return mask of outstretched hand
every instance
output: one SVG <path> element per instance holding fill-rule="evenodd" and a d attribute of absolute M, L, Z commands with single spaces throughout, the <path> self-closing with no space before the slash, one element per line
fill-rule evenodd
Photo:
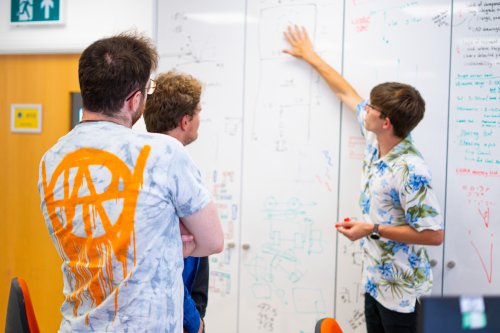
<path fill-rule="evenodd" d="M 289 43 L 292 48 L 290 49 L 284 49 L 283 52 L 299 58 L 301 58 L 307 61 L 309 59 L 315 54 L 312 44 L 308 36 L 307 32 L 305 28 L 296 25 L 287 27 L 289 28 L 284 32 L 284 36 Z"/>
<path fill-rule="evenodd" d="M 344 222 L 339 222 L 335 224 L 335 229 L 342 234 L 352 241 L 357 240 L 369 235 L 373 229 L 373 225 L 371 224 L 359 221 L 342 221 Z"/>

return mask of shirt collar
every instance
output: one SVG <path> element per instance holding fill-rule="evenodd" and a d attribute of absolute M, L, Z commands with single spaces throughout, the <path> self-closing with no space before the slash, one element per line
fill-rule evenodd
<path fill-rule="evenodd" d="M 383 157 L 377 160 L 376 163 L 384 162 L 388 164 L 395 160 L 402 155 L 405 154 L 409 153 L 415 155 L 420 155 L 420 153 L 414 148 L 412 139 L 410 135 L 409 135 L 395 146 L 391 149 L 391 151 Z M 378 154 L 378 150 L 377 148 L 377 152 Z"/>

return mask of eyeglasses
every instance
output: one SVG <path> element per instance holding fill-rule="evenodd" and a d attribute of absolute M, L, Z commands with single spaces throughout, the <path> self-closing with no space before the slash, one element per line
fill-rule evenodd
<path fill-rule="evenodd" d="M 371 109 L 379 112 L 384 118 L 388 118 L 389 117 L 383 110 L 378 107 L 375 106 L 369 103 L 367 103 L 366 106 L 367 107 Z"/>
<path fill-rule="evenodd" d="M 150 95 L 154 93 L 156 88 L 156 82 L 155 80 L 150 78 L 148 82 L 148 84 L 146 90 L 148 95 Z"/>
<path fill-rule="evenodd" d="M 146 86 L 146 91 L 147 95 L 149 95 L 153 94 L 156 88 L 156 82 L 155 80 L 150 78 L 147 85 Z M 137 89 L 126 98 L 127 103 L 136 93 L 142 91 L 139 89 Z"/>

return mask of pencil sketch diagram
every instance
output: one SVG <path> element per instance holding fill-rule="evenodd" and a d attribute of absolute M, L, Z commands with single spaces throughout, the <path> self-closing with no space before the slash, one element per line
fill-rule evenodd
<path fill-rule="evenodd" d="M 176 66 L 181 66 L 185 64 L 194 63 L 215 63 L 216 59 L 215 50 L 217 45 L 215 36 L 211 34 L 200 34 L 197 26 L 190 17 L 191 14 L 181 11 L 177 11 L 171 15 L 169 19 L 164 24 L 166 25 L 165 29 L 175 38 L 168 39 L 168 44 L 163 45 L 163 40 L 158 40 L 158 49 L 160 52 L 160 59 L 169 58 L 175 58 Z"/>
<path fill-rule="evenodd" d="M 365 328 L 364 305 L 364 291 L 360 282 L 356 282 L 352 281 L 350 285 L 339 288 L 337 292 L 337 307 L 343 312 L 342 319 L 338 318 L 345 325 L 349 325 L 350 329 L 345 331 L 354 332 L 362 332 Z"/>
<path fill-rule="evenodd" d="M 337 260 L 338 267 L 343 267 L 337 273 L 336 316 L 340 323 L 350 332 L 361 332 L 365 329 L 364 308 L 364 289 L 361 283 L 362 277 L 363 254 L 359 241 L 354 242 L 344 239 L 339 242 L 340 251 Z M 351 217 L 351 220 L 358 220 L 358 217 Z"/>
<path fill-rule="evenodd" d="M 257 320 L 257 329 L 266 331 L 271 332 L 275 329 L 275 321 L 278 314 L 278 310 L 271 305 L 267 303 L 263 302 L 258 305 Z"/>
<path fill-rule="evenodd" d="M 224 60 L 220 59 L 217 53 L 217 39 L 214 33 L 207 29 L 203 29 L 189 20 L 188 16 L 182 13 L 175 13 L 173 17 L 172 21 L 165 21 L 166 29 L 173 29 L 170 32 L 172 38 L 168 39 L 168 44 L 163 45 L 163 40 L 158 41 L 158 48 L 160 57 L 159 66 L 160 71 L 175 70 L 182 72 L 189 73 L 194 75 L 203 82 L 205 90 L 209 90 L 219 87 L 224 87 L 224 83 L 220 78 L 224 78 L 224 73 L 227 69 Z M 175 28 L 171 27 L 176 24 Z"/>
<path fill-rule="evenodd" d="M 362 250 L 358 242 L 350 242 L 348 243 L 343 245 L 343 254 L 346 258 L 349 257 L 351 258 L 351 264 L 354 265 L 361 267 L 363 262 L 362 254 L 363 256 Z"/>
<path fill-rule="evenodd" d="M 352 314 L 348 320 L 348 322 L 352 330 L 363 329 L 365 326 L 365 319 L 364 312 L 362 307 L 355 309 Z"/>
<path fill-rule="evenodd" d="M 311 87 L 313 83 L 313 74 L 311 69 L 303 67 L 292 57 L 281 52 L 289 46 L 283 36 L 283 32 L 292 24 L 307 27 L 311 38 L 315 39 L 317 8 L 315 4 L 306 4 L 304 5 L 288 5 L 278 6 L 261 9 L 259 14 L 258 41 L 258 63 L 257 73 L 253 74 L 254 79 L 252 83 L 256 88 L 256 97 L 253 101 L 253 114 L 251 133 L 253 140 L 266 142 L 273 145 L 275 150 L 279 152 L 286 152 L 292 147 L 304 145 L 310 137 L 310 123 L 312 98 Z"/>
<path fill-rule="evenodd" d="M 158 29 L 166 36 L 157 40 L 157 46 L 160 57 L 159 72 L 174 70 L 192 75 L 202 82 L 203 90 L 201 99 L 202 109 L 200 115 L 201 123 L 199 131 L 199 139 L 188 148 L 202 161 L 214 161 L 215 165 L 208 165 L 209 169 L 227 166 L 228 162 L 230 166 L 236 169 L 239 165 L 239 159 L 229 154 L 240 149 L 240 140 L 242 133 L 242 111 L 241 101 L 243 80 L 242 76 L 243 70 L 239 62 L 243 59 L 242 41 L 240 45 L 229 42 L 230 46 L 221 43 L 221 35 L 227 41 L 241 41 L 243 32 L 242 22 L 236 22 L 234 28 L 229 33 L 223 24 L 213 24 L 213 13 L 193 12 L 187 8 L 196 4 L 188 2 L 181 4 L 166 17 L 159 21 Z M 232 12 L 227 12 L 227 16 L 232 17 Z"/>
<path fill-rule="evenodd" d="M 313 202 L 306 203 L 295 197 L 290 198 L 283 201 L 271 196 L 266 199 L 262 206 L 262 218 L 266 228 L 260 248 L 247 261 L 245 265 L 246 271 L 251 277 L 251 292 L 254 298 L 267 302 L 277 302 L 292 309 L 297 313 L 322 313 L 327 309 L 320 289 L 311 286 L 304 281 L 312 277 L 307 273 L 310 268 L 309 262 L 323 253 L 328 242 L 319 230 L 315 229 L 314 222 L 311 218 L 311 211 L 317 205 Z"/>
<path fill-rule="evenodd" d="M 320 290 L 318 289 L 302 289 L 298 288 L 293 290 L 293 296 L 295 307 L 295 313 L 302 314 L 315 314 L 318 319 L 326 313 L 326 305 Z M 262 302 L 257 305 L 257 330 L 271 332 L 276 328 L 276 324 L 279 314 L 279 308 L 275 307 L 271 304 L 267 302 Z M 304 333 L 305 331 L 299 328 L 298 327 L 300 333 Z"/>

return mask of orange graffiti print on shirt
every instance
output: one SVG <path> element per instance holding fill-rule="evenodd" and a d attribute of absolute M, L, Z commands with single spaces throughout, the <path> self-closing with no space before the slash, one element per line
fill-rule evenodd
<path fill-rule="evenodd" d="M 48 184 L 45 161 L 42 162 L 42 181 L 46 205 L 56 239 L 59 253 L 66 262 L 71 275 L 69 282 L 74 284 L 71 294 L 66 295 L 66 300 L 73 303 L 73 315 L 77 317 L 79 306 L 85 301 L 90 302 L 89 309 L 96 307 L 114 292 L 114 303 L 115 317 L 118 306 L 118 283 L 131 275 L 128 264 L 136 265 L 134 218 L 138 195 L 143 181 L 143 172 L 151 147 L 146 144 L 139 155 L 132 173 L 126 164 L 114 154 L 101 150 L 89 148 L 80 149 L 66 155 L 56 168 Z M 105 203 L 121 202 L 123 207 L 113 222 L 106 209 Z M 109 184 L 95 186 L 91 171 L 91 169 L 100 173 L 107 172 L 109 176 Z M 121 276 L 115 282 L 115 275 L 121 272 Z M 88 325 L 88 311 L 85 318 Z M 73 232 L 78 229 L 78 236 Z M 100 194 L 98 188 L 103 188 Z"/>

